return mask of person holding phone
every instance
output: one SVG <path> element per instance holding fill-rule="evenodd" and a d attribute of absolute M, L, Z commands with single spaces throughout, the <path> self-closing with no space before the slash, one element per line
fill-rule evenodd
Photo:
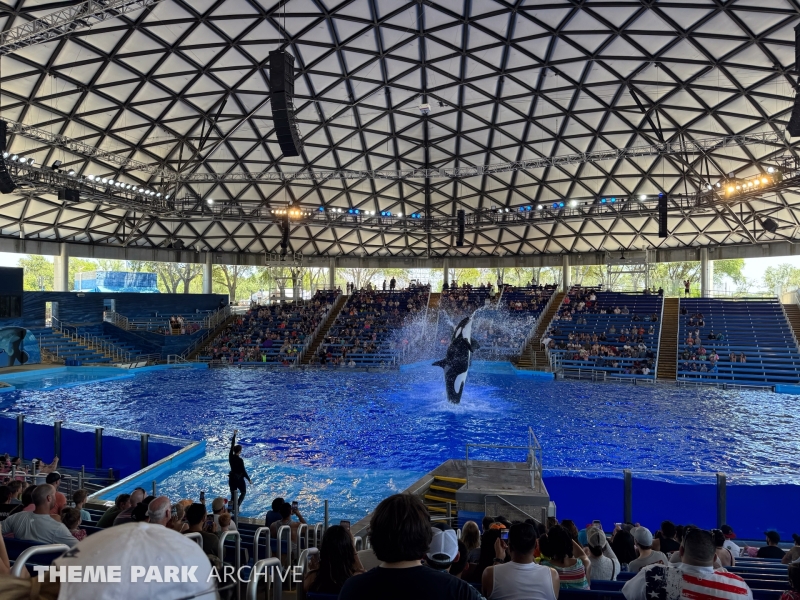
<path fill-rule="evenodd" d="M 277 538 L 278 531 L 281 526 L 289 526 L 291 530 L 291 541 L 292 549 L 291 554 L 295 556 L 297 548 L 297 531 L 301 524 L 307 524 L 297 507 L 297 502 L 292 503 L 294 504 L 284 503 L 280 509 L 281 519 L 270 524 L 270 533 L 273 538 Z M 297 517 L 298 521 L 292 521 L 292 515 Z"/>
<path fill-rule="evenodd" d="M 238 430 L 234 430 L 229 453 L 229 463 L 230 467 L 229 476 L 229 486 L 232 499 L 235 490 L 239 492 L 237 506 L 237 510 L 241 505 L 245 497 L 247 488 L 244 480 L 252 484 L 252 482 L 245 468 L 244 462 L 240 455 L 243 446 L 236 444 L 236 437 Z"/>

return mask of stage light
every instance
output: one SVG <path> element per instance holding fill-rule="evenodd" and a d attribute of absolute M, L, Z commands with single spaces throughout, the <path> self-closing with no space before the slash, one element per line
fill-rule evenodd
<path fill-rule="evenodd" d="M 14 161 L 18 161 L 16 160 L 20 157 L 19 156 L 15 154 L 11 156 L 11 160 Z"/>
<path fill-rule="evenodd" d="M 3 152 L 3 159 L 8 158 L 9 154 L 8 152 Z"/>
<path fill-rule="evenodd" d="M 573 200 L 569 202 L 571 207 L 576 207 L 578 204 L 579 203 L 575 200 Z"/>
<path fill-rule="evenodd" d="M 531 211 L 532 207 L 529 205 L 525 207 L 526 212 L 527 211 Z"/>
<path fill-rule="evenodd" d="M 161 197 L 161 193 L 157 193 L 156 196 L 157 197 Z"/>
<path fill-rule="evenodd" d="M 761 180 L 761 183 L 766 185 L 770 181 L 765 177 L 764 176 Z"/>
<path fill-rule="evenodd" d="M 542 210 L 543 207 L 540 203 L 538 206 L 537 204 L 536 210 Z"/>
<path fill-rule="evenodd" d="M 727 191 L 729 194 L 733 194 L 735 190 L 733 186 L 729 186 L 727 189 Z"/>
<path fill-rule="evenodd" d="M 607 203 L 607 199 L 605 198 L 601 198 L 600 202 L 601 204 L 606 203 Z"/>
<path fill-rule="evenodd" d="M 558 203 L 553 203 L 552 206 L 553 209 L 557 209 L 558 207 Z"/>
<path fill-rule="evenodd" d="M 169 199 L 170 195 L 168 194 L 166 194 L 165 197 L 165 199 Z M 130 187 L 129 185 L 128 187 Z"/>
<path fill-rule="evenodd" d="M 91 174 L 89 175 L 87 175 L 87 179 L 91 181 L 93 181 L 95 180 L 95 176 Z"/>
<path fill-rule="evenodd" d="M 721 185 L 718 181 L 716 184 L 717 189 L 718 188 L 722 187 L 721 186 Z"/>
<path fill-rule="evenodd" d="M 647 195 L 644 195 L 644 194 L 640 196 L 640 201 L 646 201 L 647 199 Z"/>
<path fill-rule="evenodd" d="M 69 177 L 70 176 L 73 176 L 77 173 L 73 170 L 71 168 L 68 172 Z"/>
<path fill-rule="evenodd" d="M 213 205 L 214 204 L 214 200 L 212 198 L 208 198 L 207 201 L 207 202 L 209 205 Z"/>
<path fill-rule="evenodd" d="M 616 197 L 612 197 L 610 200 L 611 203 L 615 203 L 617 201 Z"/>
<path fill-rule="evenodd" d="M 398 213 L 397 216 L 397 217 L 402 218 L 403 216 L 403 214 L 402 213 Z"/>
<path fill-rule="evenodd" d="M 772 174 L 774 172 L 774 168 L 773 167 L 769 167 L 767 170 L 768 173 Z"/>

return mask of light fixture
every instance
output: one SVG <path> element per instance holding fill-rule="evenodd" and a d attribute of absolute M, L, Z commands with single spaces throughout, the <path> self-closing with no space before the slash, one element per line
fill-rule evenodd
<path fill-rule="evenodd" d="M 108 180 L 105 178 L 104 177 L 101 181 L 102 184 L 106 184 Z"/>
<path fill-rule="evenodd" d="M 579 203 L 575 200 L 573 200 L 569 202 L 571 207 L 576 207 L 578 204 Z"/>
<path fill-rule="evenodd" d="M 77 173 L 72 169 L 71 168 L 68 172 L 69 177 L 70 176 L 73 176 Z"/>
<path fill-rule="evenodd" d="M 214 204 L 214 200 L 212 198 L 208 198 L 207 201 L 208 204 L 210 205 Z"/>
<path fill-rule="evenodd" d="M 397 216 L 398 217 L 402 218 L 403 216 L 403 214 L 402 213 L 398 213 Z"/>
<path fill-rule="evenodd" d="M 161 197 L 161 193 L 157 193 L 156 196 L 157 197 Z"/>
<path fill-rule="evenodd" d="M 761 180 L 761 183 L 766 185 L 770 181 L 765 177 L 764 176 Z"/>
<path fill-rule="evenodd" d="M 3 159 L 8 158 L 9 154 L 8 152 L 3 152 Z"/>
<path fill-rule="evenodd" d="M 733 186 L 729 186 L 727 189 L 727 191 L 729 194 L 733 194 L 735 190 Z"/>
<path fill-rule="evenodd" d="M 541 204 L 539 204 L 538 206 L 537 204 L 536 210 L 542 210 L 542 208 L 543 208 Z"/>
<path fill-rule="evenodd" d="M 647 199 L 647 195 L 644 195 L 644 194 L 639 197 L 640 201 L 646 201 Z"/>
<path fill-rule="evenodd" d="M 716 184 L 717 189 L 718 188 L 722 187 L 721 186 L 721 185 L 718 181 Z"/>
<path fill-rule="evenodd" d="M 166 194 L 165 197 L 165 199 L 169 199 L 170 195 L 168 194 Z"/>
<path fill-rule="evenodd" d="M 16 160 L 20 157 L 18 155 L 14 154 L 13 156 L 12 154 L 11 160 L 14 161 L 18 161 Z"/>
<path fill-rule="evenodd" d="M 774 172 L 774 168 L 773 167 L 769 167 L 767 170 L 768 173 L 772 174 Z"/>

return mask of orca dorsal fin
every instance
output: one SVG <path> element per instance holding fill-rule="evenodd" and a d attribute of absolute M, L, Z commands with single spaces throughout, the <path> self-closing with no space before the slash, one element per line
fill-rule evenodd
<path fill-rule="evenodd" d="M 446 359 L 443 359 L 432 363 L 432 366 L 438 366 L 444 368 L 447 366 L 447 362 Z"/>

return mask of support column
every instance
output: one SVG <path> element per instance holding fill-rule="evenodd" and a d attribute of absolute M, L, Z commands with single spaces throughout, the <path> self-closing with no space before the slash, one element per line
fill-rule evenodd
<path fill-rule="evenodd" d="M 329 263 L 329 286 L 331 290 L 336 289 L 336 259 L 333 257 L 331 257 Z"/>
<path fill-rule="evenodd" d="M 563 255 L 562 274 L 562 290 L 565 294 L 568 292 L 571 285 L 570 270 L 570 261 L 568 255 Z"/>
<path fill-rule="evenodd" d="M 205 256 L 205 262 L 203 268 L 203 294 L 211 294 L 213 285 L 212 273 L 213 255 L 211 251 L 206 251 Z"/>
<path fill-rule="evenodd" d="M 67 244 L 61 242 L 60 247 L 60 254 L 54 257 L 54 290 L 64 292 L 69 291 L 69 256 Z"/>
<path fill-rule="evenodd" d="M 449 274 L 450 276 L 449 269 L 449 262 L 445 257 L 443 260 L 443 284 L 447 284 L 449 287 Z"/>
<path fill-rule="evenodd" d="M 701 272 L 700 277 L 701 297 L 707 298 L 712 296 L 713 280 L 713 261 L 709 260 L 708 248 L 701 248 L 700 252 Z"/>

